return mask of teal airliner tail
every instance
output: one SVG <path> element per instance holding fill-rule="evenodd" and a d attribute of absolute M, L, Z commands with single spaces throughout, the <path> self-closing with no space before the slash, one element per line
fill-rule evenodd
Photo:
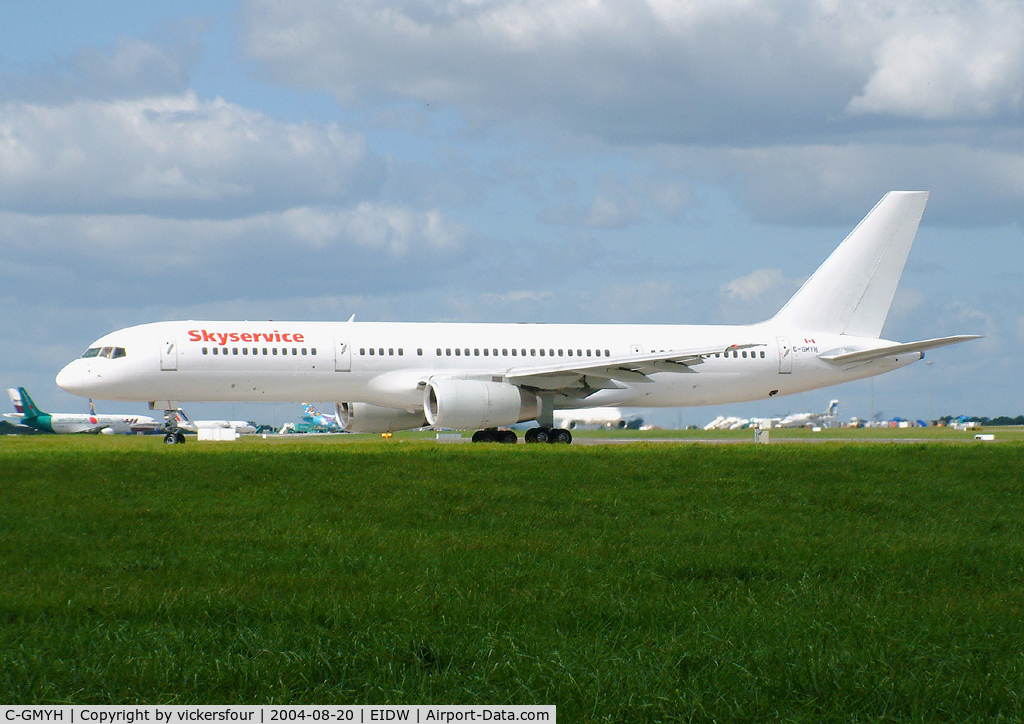
<path fill-rule="evenodd" d="M 34 402 L 27 391 L 24 387 L 19 387 L 18 392 L 20 396 L 23 410 L 22 410 L 25 418 L 36 418 L 46 414 L 39 409 Z"/>

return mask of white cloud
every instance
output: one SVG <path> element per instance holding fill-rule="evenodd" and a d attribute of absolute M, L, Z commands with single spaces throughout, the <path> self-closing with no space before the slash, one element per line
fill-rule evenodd
<path fill-rule="evenodd" d="M 352 201 L 378 189 L 384 177 L 384 163 L 370 151 L 363 136 L 345 132 L 335 124 L 288 124 L 220 99 L 202 101 L 192 91 L 177 95 L 113 101 L 80 100 L 55 106 L 15 102 L 0 107 L 0 208 L 41 212 L 143 212 L 188 216 L 244 214 L 267 208 L 283 208 L 300 203 Z"/>
<path fill-rule="evenodd" d="M 932 191 L 925 223 L 953 223 L 959 225 L 991 225 L 1024 220 L 1024 133 L 1015 131 L 1001 134 L 997 144 L 985 145 L 920 141 L 908 145 L 897 141 L 832 144 L 778 145 L 760 148 L 726 148 L 658 147 L 656 154 L 668 168 L 736 188 L 753 219 L 786 224 L 854 224 L 888 191 L 896 189 Z"/>
<path fill-rule="evenodd" d="M 189 87 L 190 71 L 202 55 L 201 33 L 206 29 L 206 23 L 188 20 L 163 24 L 153 37 L 145 38 L 120 36 L 110 48 L 85 47 L 66 57 L 55 58 L 45 64 L 30 67 L 20 74 L 0 74 L 0 96 L 13 100 L 47 104 L 60 104 L 88 98 L 97 99 L 131 98 L 180 93 Z"/>
<path fill-rule="evenodd" d="M 864 116 L 924 119 L 1019 118 L 1024 74 L 1024 10 L 1019 3 L 994 0 L 970 3 L 912 1 L 893 7 L 875 2 L 706 0 L 682 3 L 659 0 L 611 0 L 601 3 L 572 0 L 454 0 L 440 4 L 353 0 L 341 4 L 326 0 L 253 0 L 243 11 L 247 28 L 243 45 L 273 79 L 334 93 L 346 104 L 361 98 L 399 97 L 456 106 L 469 114 L 500 120 L 542 121 L 611 139 L 628 141 L 751 140 L 792 137 L 808 131 L 834 133 L 858 127 Z"/>
<path fill-rule="evenodd" d="M 1024 94 L 1024 7 L 1018 2 L 985 0 L 975 3 L 910 5 L 896 9 L 882 28 L 873 50 L 876 67 L 861 94 L 851 99 L 847 109 L 853 114 L 881 114 L 928 119 L 988 118 L 999 115 L 1018 116 Z"/>
<path fill-rule="evenodd" d="M 721 291 L 734 299 L 744 302 L 752 302 L 761 300 L 767 295 L 782 288 L 788 288 L 791 283 L 779 269 L 759 269 L 747 275 L 732 280 L 724 285 Z"/>
<path fill-rule="evenodd" d="M 248 295 L 259 300 L 298 295 L 311 283 L 333 292 L 372 289 L 381 294 L 443 285 L 450 271 L 472 255 L 465 252 L 469 231 L 437 210 L 420 211 L 408 207 L 364 202 L 352 208 L 324 209 L 306 207 L 231 219 L 173 219 L 142 215 L 61 215 L 44 217 L 10 212 L 0 213 L 0 239 L 7 261 L 0 277 L 6 277 L 5 286 L 28 294 L 35 280 L 46 279 L 53 303 L 79 303 L 84 298 L 156 298 L 173 287 L 172 295 L 213 302 Z"/>

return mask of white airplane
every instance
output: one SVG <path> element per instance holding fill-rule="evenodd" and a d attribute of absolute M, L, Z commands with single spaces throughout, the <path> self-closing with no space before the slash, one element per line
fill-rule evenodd
<path fill-rule="evenodd" d="M 559 410 L 554 413 L 554 420 L 557 427 L 571 430 L 578 427 L 591 426 L 596 426 L 619 429 L 625 428 L 630 421 L 638 419 L 637 417 L 627 418 L 619 407 L 597 407 L 595 408 L 584 408 L 573 410 Z"/>
<path fill-rule="evenodd" d="M 8 413 L 3 416 L 16 420 L 19 424 L 44 432 L 59 434 L 122 434 L 152 432 L 164 426 L 152 417 L 140 415 L 97 414 L 90 399 L 90 414 L 60 413 L 47 413 L 40 411 L 24 387 L 7 389 L 16 412 L 12 414 Z"/>
<path fill-rule="evenodd" d="M 795 413 L 783 418 L 776 417 L 770 418 L 750 418 L 728 417 L 721 415 L 705 425 L 703 429 L 707 431 L 714 430 L 725 430 L 744 429 L 748 427 L 776 428 L 783 427 L 791 428 L 818 425 L 835 420 L 838 400 L 832 400 L 826 412 L 818 413 Z"/>
<path fill-rule="evenodd" d="M 170 321 L 129 327 L 104 335 L 58 373 L 56 383 L 70 393 L 103 399 L 149 401 L 152 409 L 176 410 L 180 401 L 228 401 L 295 402 L 312 399 L 336 399 L 343 427 L 356 432 L 386 432 L 430 426 L 436 429 L 478 430 L 473 439 L 515 442 L 516 433 L 496 428 L 534 419 L 540 424 L 526 433 L 526 442 L 571 442 L 569 430 L 554 427 L 554 410 L 601 406 L 660 407 L 698 406 L 764 399 L 811 390 L 886 373 L 921 359 L 926 350 L 975 339 L 980 335 L 962 335 L 900 343 L 879 338 L 928 197 L 927 192 L 893 192 L 886 195 L 775 316 L 759 324 L 699 326 L 671 325 L 407 323 L 341 322 Z M 102 355 L 104 349 L 124 351 L 116 355 Z"/>
<path fill-rule="evenodd" d="M 795 413 L 783 418 L 777 422 L 773 423 L 773 427 L 779 427 L 786 428 L 816 426 L 831 422 L 835 420 L 838 400 L 831 400 L 829 406 L 825 412 L 813 413 L 814 412 L 799 413 Z"/>
<path fill-rule="evenodd" d="M 247 421 L 231 420 L 193 420 L 188 417 L 183 410 L 178 409 L 173 411 L 173 427 L 190 432 L 196 432 L 200 429 L 233 429 L 240 434 L 250 434 L 256 431 L 256 427 Z"/>

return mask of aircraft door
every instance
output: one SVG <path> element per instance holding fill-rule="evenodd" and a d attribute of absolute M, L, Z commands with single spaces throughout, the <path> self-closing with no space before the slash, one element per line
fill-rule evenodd
<path fill-rule="evenodd" d="M 161 371 L 173 371 L 177 370 L 177 366 L 178 358 L 176 340 L 171 339 L 161 343 Z"/>
<path fill-rule="evenodd" d="M 334 342 L 335 356 L 335 371 L 351 371 L 351 350 L 347 340 L 336 335 Z"/>
<path fill-rule="evenodd" d="M 793 360 L 793 350 L 787 337 L 777 337 L 777 341 L 779 350 L 779 374 L 789 374 L 792 372 Z"/>

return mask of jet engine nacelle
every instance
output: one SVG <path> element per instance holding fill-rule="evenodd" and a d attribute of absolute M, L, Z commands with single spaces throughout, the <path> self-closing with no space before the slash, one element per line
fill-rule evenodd
<path fill-rule="evenodd" d="M 454 429 L 482 429 L 514 424 L 518 422 L 535 419 L 540 413 L 540 402 L 536 395 L 509 383 L 458 379 L 441 379 L 429 381 L 424 391 L 424 410 L 427 421 L 432 427 Z"/>
<path fill-rule="evenodd" d="M 404 409 L 384 407 L 365 403 L 336 403 L 335 407 L 340 427 L 347 432 L 358 433 L 384 433 L 419 428 L 428 425 L 421 412 L 410 412 Z"/>

